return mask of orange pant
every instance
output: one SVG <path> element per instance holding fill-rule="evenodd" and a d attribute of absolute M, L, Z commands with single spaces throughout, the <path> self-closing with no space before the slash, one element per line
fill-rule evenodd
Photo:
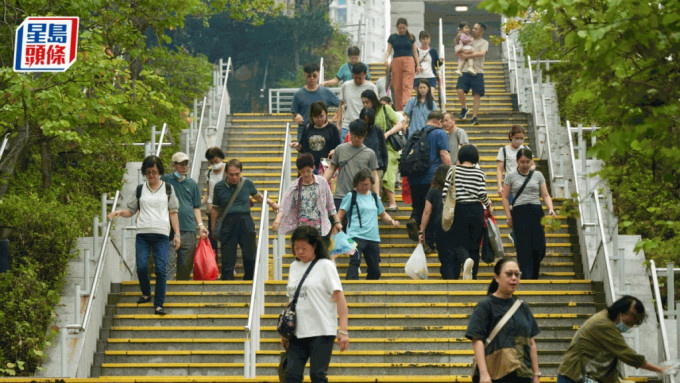
<path fill-rule="evenodd" d="M 394 89 L 394 105 L 396 111 L 403 111 L 404 108 L 412 93 L 415 73 L 415 64 L 413 56 L 401 56 L 393 59 L 391 64 L 392 82 Z"/>

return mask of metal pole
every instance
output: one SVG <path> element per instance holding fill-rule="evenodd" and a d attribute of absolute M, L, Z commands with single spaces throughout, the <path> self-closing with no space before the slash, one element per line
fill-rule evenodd
<path fill-rule="evenodd" d="M 107 201 L 108 203 L 107 197 L 107 193 L 102 193 L 101 198 L 101 217 L 100 222 L 101 222 L 105 225 L 107 221 Z"/>
<path fill-rule="evenodd" d="M 675 296 L 674 289 L 674 266 L 673 262 L 666 262 L 667 282 L 667 286 L 670 288 L 667 288 L 667 303 L 669 315 L 670 319 L 675 319 L 675 301 L 674 294 Z"/>
<path fill-rule="evenodd" d="M 81 292 L 80 285 L 76 283 L 75 288 L 75 294 L 74 301 L 75 299 L 74 312 L 74 323 L 78 323 L 80 320 L 80 315 L 81 305 L 80 301 L 81 297 Z"/>
<path fill-rule="evenodd" d="M 151 128 L 151 144 L 150 155 L 154 153 L 156 145 L 156 127 L 154 124 Z"/>
<path fill-rule="evenodd" d="M 67 343 L 67 327 L 61 327 L 60 330 L 61 356 L 60 360 L 61 364 L 61 377 L 69 377 L 67 369 L 67 349 L 66 351 Z"/>
<path fill-rule="evenodd" d="M 98 253 L 98 249 L 99 229 L 99 218 L 100 217 L 96 216 L 93 219 L 93 254 L 97 254 Z"/>
<path fill-rule="evenodd" d="M 84 273 L 83 282 L 86 289 L 85 292 L 88 293 L 91 291 L 90 284 L 90 270 L 89 272 L 90 267 L 91 257 L 90 249 L 84 249 L 83 254 Z"/>

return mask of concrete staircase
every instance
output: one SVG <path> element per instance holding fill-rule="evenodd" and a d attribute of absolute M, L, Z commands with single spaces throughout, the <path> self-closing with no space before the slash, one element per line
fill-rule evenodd
<path fill-rule="evenodd" d="M 423 281 L 410 280 L 404 273 L 404 265 L 416 244 L 407 238 L 405 227 L 393 228 L 381 224 L 381 268 L 383 275 L 380 281 L 342 281 L 349 307 L 350 349 L 344 352 L 334 351 L 328 378 L 336 382 L 378 381 L 383 382 L 413 382 L 470 381 L 472 345 L 464 336 L 469 317 L 477 302 L 484 296 L 492 274 L 492 264 L 481 264 L 477 281 L 441 281 L 436 253 L 428 255 L 430 279 Z M 169 282 L 166 307 L 169 314 L 163 317 L 153 316 L 151 304 L 136 305 L 139 289 L 136 280 L 117 286 L 118 291 L 109 296 L 109 305 L 92 374 L 113 380 L 184 381 L 200 376 L 209 381 L 242 381 L 244 331 L 252 284 L 239 281 L 221 282 Z M 578 326 L 600 307 L 598 290 L 589 280 L 583 280 L 577 243 L 571 226 L 564 216 L 559 216 L 562 222 L 559 230 L 547 233 L 548 253 L 542 265 L 539 281 L 523 281 L 517 295 L 530 305 L 542 331 L 537 339 L 541 369 L 546 379 L 554 378 L 563 353 Z M 482 167 L 487 174 L 487 186 L 504 239 L 506 254 L 514 257 L 514 249 L 508 238 L 509 231 L 496 189 L 496 154 L 499 147 L 507 143 L 507 132 L 513 124 L 528 125 L 527 116 L 513 111 L 503 66 L 500 62 L 486 62 L 487 96 L 483 98 L 477 126 L 469 125 L 469 119 L 457 123 L 480 149 Z M 245 176 L 253 180 L 259 191 L 266 190 L 275 198 L 279 188 L 285 127 L 291 115 L 233 114 L 227 124 L 231 127 L 222 146 L 229 159 L 238 157 L 243 163 Z M 284 281 L 267 281 L 265 312 L 262 318 L 262 343 L 257 359 L 257 379 L 248 381 L 276 382 L 280 347 L 275 321 L 286 300 L 284 290 L 289 266 L 293 258 L 288 243 L 284 262 Z M 455 89 L 455 77 L 447 78 L 447 110 L 459 112 Z M 404 224 L 411 210 L 397 195 L 400 210 L 392 215 Z M 344 277 L 348 264 L 347 258 L 339 257 L 337 261 L 339 274 Z M 370 65 L 375 79 L 381 77 L 385 70 L 379 65 Z M 255 205 L 253 217 L 259 226 L 260 205 Z M 563 201 L 554 200 L 558 212 Z M 447 73 L 453 73 L 452 64 L 448 64 Z M 205 185 L 205 167 L 200 185 Z M 237 278 L 243 273 L 237 265 Z M 294 152 L 291 166 L 294 174 Z"/>

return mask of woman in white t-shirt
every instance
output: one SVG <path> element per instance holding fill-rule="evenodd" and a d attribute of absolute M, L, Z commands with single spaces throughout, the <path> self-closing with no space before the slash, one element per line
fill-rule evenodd
<path fill-rule="evenodd" d="M 508 173 L 505 178 L 505 184 L 503 190 L 502 204 L 507 217 L 507 224 L 514 231 L 517 260 L 524 279 L 538 279 L 540 264 L 546 253 L 546 242 L 544 228 L 540 221 L 544 215 L 540 199 L 543 198 L 549 213 L 554 219 L 556 216 L 543 174 L 537 171 L 532 170 L 533 158 L 532 151 L 526 148 L 522 148 L 517 151 L 516 160 L 518 164 L 517 169 Z M 514 196 L 514 200 L 510 202 L 511 191 Z"/>
<path fill-rule="evenodd" d="M 427 79 L 432 88 L 436 88 L 439 77 L 438 70 L 444 59 L 439 57 L 437 50 L 430 46 L 431 37 L 429 33 L 425 31 L 421 31 L 419 35 L 419 40 L 421 45 L 417 49 L 420 64 L 423 68 L 422 72 L 415 75 L 414 84 L 415 89 L 418 85 L 418 80 L 422 78 Z"/>
<path fill-rule="evenodd" d="M 303 225 L 296 228 L 291 235 L 291 241 L 296 260 L 290 265 L 287 293 L 290 302 L 294 297 L 298 284 L 309 267 L 313 267 L 301 285 L 296 307 L 296 324 L 295 335 L 288 339 L 281 337 L 281 344 L 287 351 L 287 362 L 286 383 L 302 383 L 305 365 L 309 359 L 310 367 L 310 377 L 312 382 L 327 382 L 326 376 L 336 335 L 340 351 L 344 351 L 349 346 L 348 321 L 348 310 L 340 279 L 335 264 L 329 257 L 327 249 L 324 245 L 319 231 L 314 227 Z M 338 330 L 338 316 L 341 328 Z"/>
<path fill-rule="evenodd" d="M 206 195 L 203 197 L 202 204 L 206 204 L 206 213 L 209 218 L 211 214 L 214 190 L 215 185 L 220 181 L 224 180 L 226 172 L 225 171 L 224 161 L 226 157 L 225 153 L 217 146 L 207 149 L 205 156 L 212 168 L 208 170 L 206 183 L 207 191 Z M 216 251 L 217 249 L 217 240 L 213 238 L 213 234 L 210 219 L 208 219 L 208 225 L 209 237 L 212 247 Z"/>
<path fill-rule="evenodd" d="M 517 165 L 516 156 L 518 151 L 522 148 L 530 148 L 524 145 L 525 135 L 524 129 L 518 125 L 513 125 L 508 134 L 508 136 L 510 143 L 500 148 L 496 158 L 497 162 L 497 188 L 499 197 L 503 197 L 503 176 L 513 170 L 517 170 Z M 512 204 L 512 196 L 509 196 L 510 200 Z M 535 165 L 531 168 L 535 170 Z"/>
<path fill-rule="evenodd" d="M 142 295 L 138 300 L 137 304 L 147 303 L 151 301 L 150 286 L 150 279 L 148 267 L 148 259 L 151 251 L 153 250 L 156 280 L 154 298 L 155 315 L 166 315 L 163 306 L 165 300 L 167 255 L 169 240 L 170 226 L 174 231 L 173 246 L 175 250 L 179 249 L 181 242 L 178 215 L 179 202 L 171 185 L 166 185 L 159 177 L 165 173 L 161 159 L 153 155 L 145 158 L 142 164 L 142 172 L 148 181 L 138 186 L 138 192 L 129 201 L 126 209 L 118 210 L 109 214 L 108 219 L 120 217 L 129 218 L 139 211 L 136 223 L 137 228 L 136 243 L 136 267 Z"/>

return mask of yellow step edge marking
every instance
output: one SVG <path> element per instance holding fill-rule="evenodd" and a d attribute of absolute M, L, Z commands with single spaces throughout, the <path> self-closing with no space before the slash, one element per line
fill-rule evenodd
<path fill-rule="evenodd" d="M 138 356 L 146 356 L 165 355 L 169 356 L 178 355 L 243 355 L 243 350 L 131 350 L 107 350 L 104 355 L 121 356 L 119 355 Z"/>
<path fill-rule="evenodd" d="M 245 314 L 169 314 L 164 316 L 160 316 L 153 314 L 145 315 L 127 314 L 122 315 L 115 315 L 114 318 L 117 319 L 124 319 L 147 320 L 154 320 L 161 319 L 159 320 L 178 319 L 185 320 L 208 319 L 247 319 L 249 315 Z"/>
<path fill-rule="evenodd" d="M 244 331 L 244 326 L 199 326 L 201 327 L 193 326 L 111 326 L 111 331 L 193 331 L 197 330 L 204 331 Z"/>
<path fill-rule="evenodd" d="M 134 343 L 132 344 L 141 343 L 243 343 L 246 338 L 108 338 L 107 343 Z"/>

